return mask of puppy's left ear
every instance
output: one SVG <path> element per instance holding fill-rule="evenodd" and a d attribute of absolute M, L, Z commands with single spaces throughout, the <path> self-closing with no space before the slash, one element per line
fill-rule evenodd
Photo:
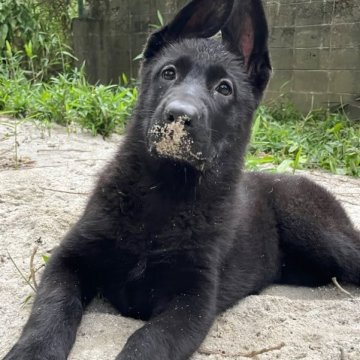
<path fill-rule="evenodd" d="M 207 38 L 213 36 L 223 27 L 231 12 L 233 4 L 233 0 L 192 0 L 178 12 L 174 19 L 168 24 L 151 35 L 148 40 L 143 54 L 145 61 L 150 59 L 158 53 L 163 48 L 170 43 L 185 38 Z"/>
<path fill-rule="evenodd" d="M 268 29 L 265 14 L 261 0 L 234 0 L 234 4 L 232 12 L 227 22 L 221 31 L 224 43 L 230 51 L 238 53 L 242 56 L 251 81 L 255 91 L 260 98 L 268 82 L 270 76 L 271 68 L 267 44 L 268 38 Z"/>

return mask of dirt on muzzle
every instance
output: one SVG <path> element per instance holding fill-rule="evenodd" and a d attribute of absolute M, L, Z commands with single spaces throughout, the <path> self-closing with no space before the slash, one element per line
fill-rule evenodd
<path fill-rule="evenodd" d="M 198 152 L 194 153 L 192 150 L 192 146 L 194 142 L 186 128 L 186 122 L 188 121 L 188 117 L 184 115 L 179 117 L 173 122 L 162 125 L 156 124 L 155 123 L 148 133 L 155 136 L 154 146 L 158 155 L 186 161 L 192 159 L 200 161 L 204 160 L 202 152 Z"/>

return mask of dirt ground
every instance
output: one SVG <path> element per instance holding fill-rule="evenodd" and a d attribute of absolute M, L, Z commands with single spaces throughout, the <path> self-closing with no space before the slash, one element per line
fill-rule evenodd
<path fill-rule="evenodd" d="M 51 136 L 30 123 L 21 126 L 17 138 L 20 167 L 16 170 L 11 159 L 14 155 L 14 139 L 11 128 L 3 124 L 4 119 L 0 119 L 0 359 L 4 356 L 18 336 L 31 308 L 30 304 L 23 305 L 24 300 L 33 292 L 21 277 L 11 259 L 25 275 L 29 275 L 29 263 L 34 246 L 39 247 L 34 261 L 36 267 L 43 264 L 42 256 L 49 253 L 79 216 L 98 173 L 114 152 L 122 138 L 116 135 L 105 141 L 100 137 L 95 137 L 79 132 L 70 134 L 62 128 L 55 126 L 51 131 Z M 313 289 L 299 287 L 275 286 L 267 289 L 260 295 L 248 297 L 218 318 L 200 350 L 193 356 L 193 360 L 253 359 L 264 360 L 284 359 L 331 360 L 360 360 L 360 289 L 353 286 L 344 286 L 354 297 L 347 296 L 332 284 L 327 286 Z M 132 332 L 141 326 L 141 322 L 119 316 L 109 305 L 98 300 L 89 307 L 84 316 L 70 360 L 109 360 L 114 358 Z M 315 172 L 303 173 L 334 192 L 341 201 L 356 225 L 360 228 L 360 180 Z"/>

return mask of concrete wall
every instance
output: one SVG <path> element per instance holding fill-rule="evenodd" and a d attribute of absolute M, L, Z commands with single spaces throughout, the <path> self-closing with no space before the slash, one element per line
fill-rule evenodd
<path fill-rule="evenodd" d="M 137 76 L 139 61 L 132 60 L 140 54 L 151 28 L 150 24 L 160 24 L 156 14 L 158 9 L 165 19 L 169 19 L 186 0 L 95 0 L 93 5 L 88 11 L 88 16 L 85 18 L 73 19 L 74 46 L 75 54 L 81 65 L 85 60 L 88 77 L 91 82 L 112 83 L 117 82 L 123 72 L 132 79 Z"/>
<path fill-rule="evenodd" d="M 266 0 L 266 8 L 270 30 L 270 49 L 274 72 L 267 94 L 267 98 L 275 98 L 284 93 L 289 94 L 297 106 L 304 111 L 310 110 L 312 101 L 315 106 L 325 106 L 342 103 L 354 103 L 354 99 L 360 96 L 360 0 Z"/>
<path fill-rule="evenodd" d="M 305 111 L 309 110 L 313 100 L 318 105 L 324 106 L 342 102 L 347 103 L 360 96 L 360 0 L 264 0 L 270 28 L 270 47 L 274 73 L 267 94 L 267 99 L 275 98 L 282 94 L 289 94 L 298 107 Z M 149 30 L 149 24 L 158 22 L 155 10 L 160 10 L 166 20 L 187 0 L 96 0 L 90 9 L 88 19 L 75 19 L 73 24 L 75 52 L 80 61 L 86 60 L 89 79 L 93 82 L 99 81 L 103 83 L 117 82 L 123 72 L 132 77 L 136 77 L 139 63 L 132 61 L 141 51 Z"/>

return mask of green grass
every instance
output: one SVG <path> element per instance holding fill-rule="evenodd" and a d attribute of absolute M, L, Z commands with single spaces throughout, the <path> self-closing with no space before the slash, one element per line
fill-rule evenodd
<path fill-rule="evenodd" d="M 35 119 L 45 124 L 57 123 L 66 126 L 76 124 L 91 131 L 93 135 L 99 134 L 105 137 L 114 132 L 122 133 L 126 122 L 131 113 L 137 97 L 137 89 L 131 86 L 115 85 L 92 85 L 87 82 L 83 70 L 74 69 L 52 77 L 46 82 L 37 82 L 32 75 L 22 69 L 21 60 L 13 56 L 10 60 L 6 59 L 0 67 L 0 112 L 22 119 Z"/>
<path fill-rule="evenodd" d="M 280 102 L 269 107 L 263 106 L 259 108 L 255 117 L 252 136 L 246 163 L 248 170 L 265 170 L 281 172 L 299 169 L 323 169 L 338 174 L 345 175 L 360 176 L 360 124 L 349 121 L 346 116 L 340 113 L 328 113 L 323 110 L 312 111 L 306 116 L 297 112 L 289 102 Z"/>

